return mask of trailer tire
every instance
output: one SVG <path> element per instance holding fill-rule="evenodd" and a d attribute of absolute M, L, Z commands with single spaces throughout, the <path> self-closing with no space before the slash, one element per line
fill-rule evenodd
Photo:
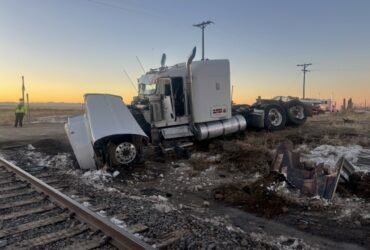
<path fill-rule="evenodd" d="M 302 103 L 298 100 L 292 100 L 288 102 L 287 102 L 285 106 L 287 117 L 288 123 L 294 126 L 299 126 L 305 123 L 307 119 L 307 113 L 304 104 Z"/>
<path fill-rule="evenodd" d="M 264 107 L 264 128 L 271 131 L 283 129 L 285 127 L 286 121 L 286 114 L 283 107 L 281 105 L 275 104 L 269 104 Z"/>

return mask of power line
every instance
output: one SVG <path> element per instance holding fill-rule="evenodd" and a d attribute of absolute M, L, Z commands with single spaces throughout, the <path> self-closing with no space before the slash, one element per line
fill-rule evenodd
<path fill-rule="evenodd" d="M 124 70 L 124 71 L 127 77 L 135 90 L 136 91 L 138 91 L 134 83 L 125 69 Z"/>
<path fill-rule="evenodd" d="M 306 63 L 304 64 L 299 64 L 296 66 L 301 67 L 302 67 L 303 75 L 303 97 L 302 97 L 304 100 L 305 96 L 305 80 L 306 72 L 310 72 L 310 70 L 307 70 L 307 67 L 313 64 L 311 63 Z"/>
<path fill-rule="evenodd" d="M 202 60 L 204 60 L 204 49 L 205 51 L 204 46 L 204 29 L 210 24 L 214 24 L 214 22 L 210 21 L 204 21 L 204 22 L 197 24 L 195 24 L 192 26 L 200 28 L 202 31 Z"/>

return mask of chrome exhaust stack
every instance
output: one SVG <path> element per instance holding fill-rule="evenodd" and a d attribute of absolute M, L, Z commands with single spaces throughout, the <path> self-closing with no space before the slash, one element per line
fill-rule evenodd
<path fill-rule="evenodd" d="M 185 85 L 185 102 L 185 115 L 189 115 L 193 110 L 193 106 L 191 98 L 191 93 L 192 79 L 192 75 L 191 66 L 192 62 L 195 57 L 196 53 L 196 47 L 194 47 L 187 61 L 186 68 L 187 66 L 187 81 Z M 190 113 L 189 110 L 189 105 L 190 107 Z M 191 119 L 192 121 L 194 120 L 192 119 Z"/>

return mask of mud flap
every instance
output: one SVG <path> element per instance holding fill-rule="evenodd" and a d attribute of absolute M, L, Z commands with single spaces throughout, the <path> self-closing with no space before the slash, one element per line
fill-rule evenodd
<path fill-rule="evenodd" d="M 265 115 L 264 110 L 257 109 L 253 109 L 253 111 L 247 114 L 246 118 L 248 126 L 250 126 L 256 128 L 264 128 L 264 117 Z"/>

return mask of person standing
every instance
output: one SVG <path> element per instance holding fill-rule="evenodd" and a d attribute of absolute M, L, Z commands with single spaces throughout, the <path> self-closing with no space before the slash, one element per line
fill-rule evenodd
<path fill-rule="evenodd" d="M 26 113 L 26 108 L 23 99 L 19 99 L 19 102 L 15 110 L 15 117 L 16 115 L 15 123 L 14 127 L 17 127 L 19 125 L 21 128 L 23 124 L 23 119 Z"/>

